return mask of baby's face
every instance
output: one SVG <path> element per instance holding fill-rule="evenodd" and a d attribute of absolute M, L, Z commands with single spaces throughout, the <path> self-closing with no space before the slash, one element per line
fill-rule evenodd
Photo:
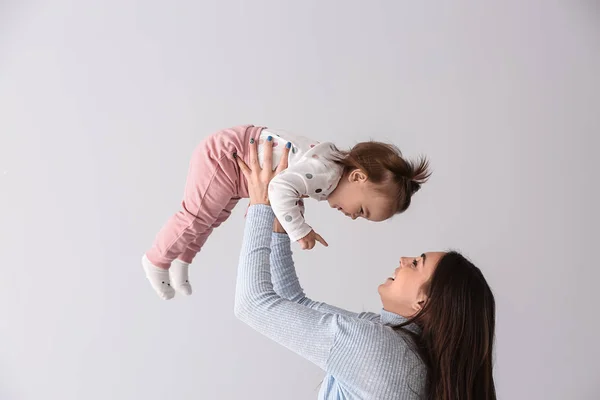
<path fill-rule="evenodd" d="M 346 176 L 342 177 L 335 190 L 329 195 L 327 199 L 331 207 L 337 209 L 354 220 L 355 219 L 361 217 L 371 221 L 383 221 L 393 216 L 391 201 L 383 194 L 377 191 L 375 187 L 360 170 L 355 170 Z"/>

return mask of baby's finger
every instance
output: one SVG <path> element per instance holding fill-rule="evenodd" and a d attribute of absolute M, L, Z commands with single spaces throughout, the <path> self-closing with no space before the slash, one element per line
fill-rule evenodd
<path fill-rule="evenodd" d="M 328 243 L 318 234 L 315 234 L 315 237 L 316 241 L 320 242 L 323 246 L 328 247 Z"/>

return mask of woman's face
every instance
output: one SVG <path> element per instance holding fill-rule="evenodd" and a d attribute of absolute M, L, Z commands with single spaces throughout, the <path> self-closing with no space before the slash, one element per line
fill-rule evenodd
<path fill-rule="evenodd" d="M 378 289 L 384 309 L 402 316 L 409 318 L 415 315 L 424 305 L 427 299 L 426 289 L 425 285 L 430 279 L 438 263 L 446 253 L 442 252 L 431 252 L 425 253 L 418 257 L 401 257 L 399 266 L 395 270 L 393 275 L 380 285 Z"/>

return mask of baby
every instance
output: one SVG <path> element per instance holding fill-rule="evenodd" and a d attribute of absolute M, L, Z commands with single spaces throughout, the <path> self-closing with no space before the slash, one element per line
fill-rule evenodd
<path fill-rule="evenodd" d="M 190 164 L 181 211 L 171 217 L 159 232 L 152 247 L 141 259 L 147 277 L 156 293 L 164 300 L 173 298 L 176 292 L 187 295 L 193 293 L 188 277 L 188 268 L 194 257 L 201 249 L 213 230 L 226 220 L 239 200 L 248 197 L 247 183 L 235 159 L 236 155 L 248 163 L 248 146 L 257 142 L 261 144 L 268 140 L 273 142 L 273 167 L 278 165 L 284 148 L 289 149 L 288 168 L 276 176 L 269 185 L 269 198 L 273 211 L 292 241 L 297 241 L 303 249 L 312 249 L 317 241 L 324 241 L 304 219 L 302 197 L 310 197 L 320 201 L 327 200 L 331 206 L 353 219 L 360 217 L 373 221 L 383 221 L 405 211 L 410 205 L 412 196 L 430 176 L 427 159 L 421 158 L 417 164 L 404 159 L 400 151 L 392 145 L 372 141 L 359 143 L 348 151 L 340 151 L 333 143 L 321 143 L 308 138 L 266 128 L 246 125 L 220 131 L 206 138 L 195 150 Z M 258 146 L 259 161 L 262 167 L 262 146 Z"/>

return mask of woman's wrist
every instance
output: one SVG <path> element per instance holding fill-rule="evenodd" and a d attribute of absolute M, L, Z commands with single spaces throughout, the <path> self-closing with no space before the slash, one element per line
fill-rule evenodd
<path fill-rule="evenodd" d="M 271 207 L 270 203 L 264 203 L 260 202 L 256 203 L 254 202 L 250 202 L 248 207 L 266 207 L 271 208 Z"/>
<path fill-rule="evenodd" d="M 257 205 L 261 205 L 270 206 L 270 202 L 269 202 L 268 198 L 264 200 L 250 200 L 250 206 Z"/>
<path fill-rule="evenodd" d="M 273 224 L 273 231 L 274 233 L 283 234 L 287 234 L 287 233 L 280 223 L 278 219 L 276 217 Z"/>
<path fill-rule="evenodd" d="M 249 206 L 258 205 L 270 206 L 270 203 L 269 198 L 267 193 L 263 193 L 265 194 L 255 194 L 254 196 L 250 196 L 249 199 Z"/>

